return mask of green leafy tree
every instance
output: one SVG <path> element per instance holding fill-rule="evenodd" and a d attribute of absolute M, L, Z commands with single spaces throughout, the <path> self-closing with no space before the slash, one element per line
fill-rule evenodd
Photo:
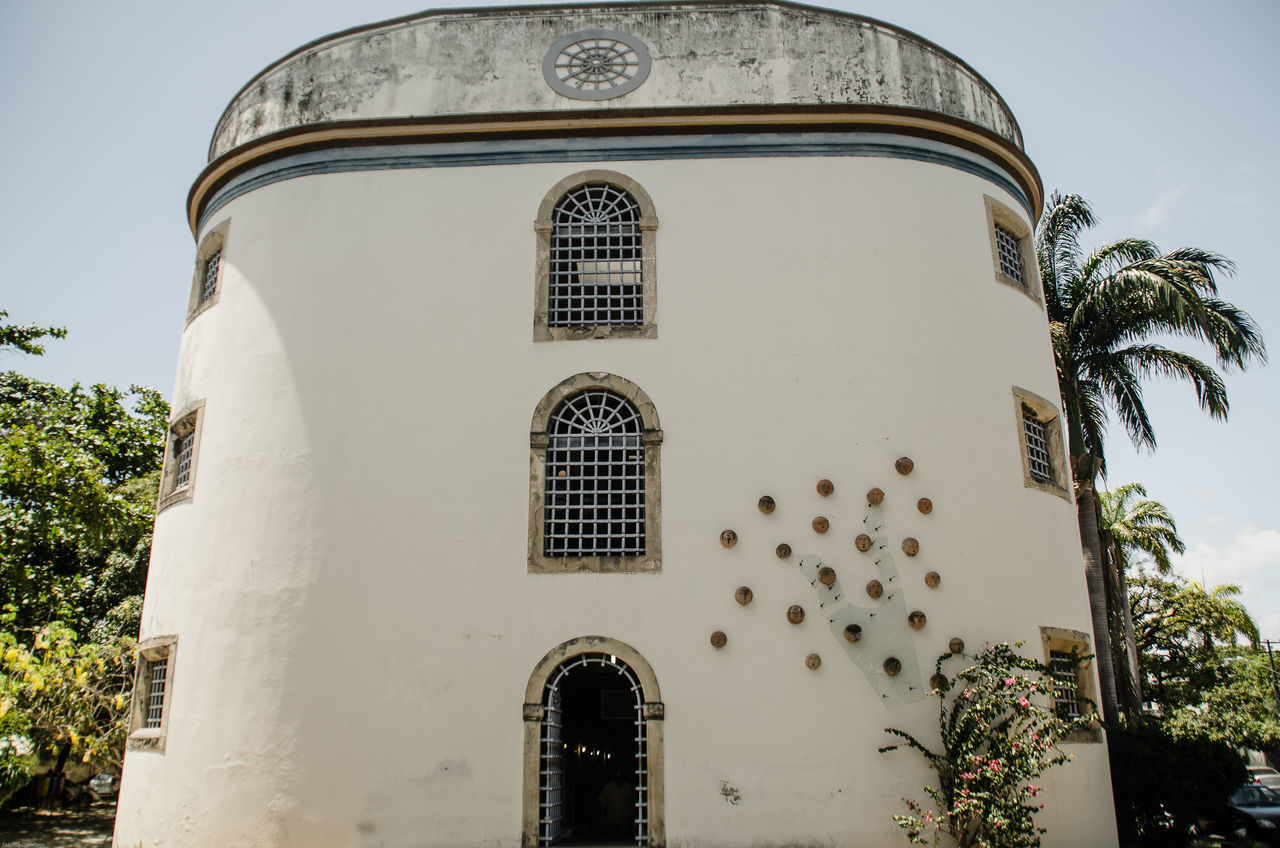
<path fill-rule="evenodd" d="M 118 768 L 123 751 L 135 649 L 168 416 L 168 407 L 157 391 L 135 386 L 126 391 L 104 385 L 60 387 L 9 371 L 0 374 L 0 718 L 15 743 L 0 755 L 10 775 L 19 777 L 24 761 L 18 751 L 27 740 L 39 754 L 56 756 L 58 772 L 72 755 L 101 767 Z M 0 325 L 0 351 L 41 354 L 40 339 L 66 335 L 63 329 Z"/>
<path fill-rule="evenodd" d="M 1267 360 L 1262 334 L 1248 314 L 1218 296 L 1217 277 L 1234 272 L 1232 262 L 1221 255 L 1196 248 L 1180 248 L 1166 253 L 1146 239 L 1125 238 L 1084 254 L 1079 240 L 1084 230 L 1096 223 L 1093 211 L 1083 197 L 1053 193 L 1035 236 L 1077 492 L 1078 515 L 1095 637 L 1104 715 L 1111 720 L 1118 714 L 1116 662 L 1127 664 L 1125 652 L 1112 652 L 1108 621 L 1122 599 L 1107 599 L 1108 565 L 1099 535 L 1100 507 L 1094 484 L 1098 473 L 1105 472 L 1104 433 L 1112 414 L 1124 425 L 1135 446 L 1154 448 L 1157 440 L 1142 397 L 1143 382 L 1153 378 L 1173 378 L 1191 383 L 1201 407 L 1215 418 L 1225 419 L 1229 409 L 1226 388 L 1217 368 L 1229 369 Z M 1157 341 L 1170 338 L 1192 339 L 1206 345 L 1216 360 L 1218 368 Z M 1136 670 L 1124 669 L 1136 681 Z"/>
<path fill-rule="evenodd" d="M 57 771 L 71 755 L 95 767 L 120 770 L 128 724 L 135 641 L 120 636 L 101 643 L 81 641 L 75 632 L 58 622 L 40 629 L 31 646 L 21 644 L 11 632 L 0 631 L 0 670 L 3 680 L 0 695 L 0 717 L 12 714 L 21 715 L 26 734 L 40 751 L 58 753 Z"/>
<path fill-rule="evenodd" d="M 1062 717 L 1052 708 L 1052 683 L 1044 665 L 1017 653 L 1018 645 L 1002 643 L 990 646 L 969 659 L 970 664 L 949 681 L 942 674 L 943 664 L 958 657 L 948 653 L 936 660 L 937 679 L 944 681 L 934 692 L 939 698 L 940 749 L 936 751 L 905 731 L 887 727 L 886 732 L 901 738 L 906 746 L 919 752 L 936 774 L 937 785 L 924 787 L 932 806 L 908 800 L 908 813 L 893 816 L 913 844 L 926 844 L 946 835 L 960 848 L 1014 848 L 1038 845 L 1046 829 L 1036 824 L 1035 816 L 1045 805 L 1038 801 L 1040 776 L 1048 769 L 1071 758 L 1057 743 L 1065 735 L 1083 726 L 1088 719 Z M 898 749 L 896 744 L 880 748 L 881 753 Z"/>
<path fill-rule="evenodd" d="M 1121 843 L 1148 846 L 1184 846 L 1190 843 L 1190 829 L 1247 780 L 1247 770 L 1235 746 L 1199 735 L 1174 734 L 1165 722 L 1148 720 L 1108 728 L 1109 753 Z"/>
<path fill-rule="evenodd" d="M 77 385 L 68 389 L 8 372 L 0 374 L 0 549 L 0 607 L 15 611 L 14 626 L 32 633 L 48 622 L 62 619 L 77 632 L 87 634 L 108 616 L 120 617 L 118 606 L 141 593 L 145 579 L 145 558 L 140 556 L 140 547 L 148 547 L 169 408 L 156 390 L 134 387 L 127 392 L 98 384 L 86 391 Z"/>
<path fill-rule="evenodd" d="M 1208 589 L 1195 582 L 1152 574 L 1141 574 L 1133 581 L 1132 611 L 1148 696 L 1165 720 L 1170 733 L 1183 738 L 1198 736 L 1239 747 L 1272 748 L 1280 744 L 1280 731 L 1267 657 L 1259 648 L 1259 630 L 1239 598 L 1240 587 L 1228 584 Z"/>
<path fill-rule="evenodd" d="M 23 787 L 29 779 L 36 765 L 34 746 L 30 739 L 30 723 L 23 714 L 13 709 L 0 713 L 0 809 L 13 794 Z M 0 710 L 3 710 L 3 700 L 0 698 Z"/>
<path fill-rule="evenodd" d="M 46 337 L 57 338 L 64 338 L 67 332 L 65 328 L 59 327 L 41 327 L 34 325 L 21 326 L 4 323 L 8 316 L 7 310 L 0 309 L 0 352 L 7 348 L 13 348 L 23 353 L 39 355 L 44 353 L 44 347 L 39 344 L 39 340 Z"/>

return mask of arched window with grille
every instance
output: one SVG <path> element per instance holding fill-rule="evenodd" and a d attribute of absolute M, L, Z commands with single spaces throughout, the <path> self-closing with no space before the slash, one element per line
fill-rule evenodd
<path fill-rule="evenodd" d="M 655 571 L 660 568 L 659 545 L 660 507 L 658 461 L 661 433 L 652 403 L 637 387 L 621 378 L 606 374 L 579 374 L 556 387 L 541 401 L 532 426 L 530 547 L 529 570 L 539 572 L 624 571 Z"/>
<path fill-rule="evenodd" d="M 544 199 L 534 226 L 538 236 L 537 287 L 534 340 L 656 337 L 655 232 L 658 224 L 648 195 L 635 181 L 612 171 L 587 171 L 560 181 Z"/>

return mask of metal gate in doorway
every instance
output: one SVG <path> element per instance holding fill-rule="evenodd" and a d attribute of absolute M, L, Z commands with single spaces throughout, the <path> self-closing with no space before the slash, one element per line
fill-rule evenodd
<path fill-rule="evenodd" d="M 636 748 L 634 781 L 635 793 L 633 840 L 637 846 L 648 846 L 648 759 L 644 699 L 642 688 L 633 670 L 614 655 L 603 653 L 585 653 L 571 657 L 555 669 L 549 677 L 544 691 L 540 741 L 539 784 L 539 819 L 538 846 L 551 846 L 571 835 L 566 832 L 566 774 L 565 761 L 567 744 L 564 735 L 561 686 L 574 670 L 594 666 L 604 667 L 621 677 L 634 702 L 633 737 Z"/>

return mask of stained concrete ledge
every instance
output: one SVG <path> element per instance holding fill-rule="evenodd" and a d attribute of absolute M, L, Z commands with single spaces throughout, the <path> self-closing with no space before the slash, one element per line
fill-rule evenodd
<path fill-rule="evenodd" d="M 854 105 L 928 111 L 990 131 L 1021 151 L 1022 135 L 1010 110 L 990 84 L 956 56 L 918 36 L 885 23 L 846 13 L 782 2 L 657 2 L 491 8 L 431 11 L 333 34 L 304 46 L 267 67 L 235 96 L 217 125 L 210 149 L 210 160 L 271 133 L 332 122 L 574 110 L 609 111 L 692 107 Z M 551 45 L 567 34 L 590 29 L 618 30 L 642 40 L 652 57 L 652 69 L 644 83 L 622 96 L 594 102 L 557 94 L 543 78 L 542 61 Z"/>

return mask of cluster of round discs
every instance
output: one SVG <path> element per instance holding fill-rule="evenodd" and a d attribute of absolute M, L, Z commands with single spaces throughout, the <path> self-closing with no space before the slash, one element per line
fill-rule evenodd
<path fill-rule="evenodd" d="M 823 564 L 818 570 L 818 579 L 825 586 L 832 586 L 838 578 L 835 569 Z M 928 620 L 923 610 L 914 610 L 906 618 L 912 630 L 921 630 Z M 907 557 L 915 557 L 920 551 L 920 542 L 911 536 L 901 541 L 901 550 Z M 802 606 L 793 603 L 786 611 L 786 620 L 792 624 L 800 624 L 806 615 Z M 887 676 L 895 676 L 901 672 L 902 662 L 892 655 L 884 660 L 882 667 Z M 868 506 L 880 506 L 885 500 L 885 491 L 874 486 L 865 494 Z M 872 579 L 865 586 L 866 593 L 873 600 L 881 599 L 885 588 L 880 580 Z M 859 552 L 868 553 L 875 542 L 867 533 L 860 533 L 853 542 Z M 757 506 L 762 514 L 769 515 L 776 509 L 776 501 L 771 495 L 760 496 Z M 824 534 L 830 530 L 830 521 L 826 516 L 818 515 L 812 519 L 811 526 L 815 533 Z M 844 628 L 844 636 L 851 644 L 860 641 L 863 634 L 861 625 L 851 624 Z M 898 473 L 904 476 L 914 471 L 914 462 L 908 457 L 901 457 L 893 464 Z M 749 586 L 740 586 L 735 592 L 735 600 L 742 605 L 750 604 L 754 596 Z M 720 535 L 721 544 L 727 548 L 735 547 L 739 535 L 733 529 L 725 529 Z M 829 497 L 836 489 L 831 480 L 822 478 L 815 487 L 822 497 Z M 781 542 L 774 548 L 778 559 L 788 560 L 794 551 L 789 543 Z M 920 497 L 915 506 L 922 515 L 929 515 L 934 509 L 930 497 Z M 929 571 L 924 577 L 925 586 L 935 590 L 942 582 L 938 571 Z M 716 630 L 711 634 L 710 643 L 717 649 L 724 647 L 728 640 L 724 631 Z M 951 653 L 963 653 L 965 643 L 958 636 L 950 640 L 948 648 Z M 812 652 L 804 659 L 807 668 L 816 669 L 821 665 L 821 656 Z M 935 674 L 930 678 L 930 686 L 936 689 L 946 685 L 945 675 Z"/>

